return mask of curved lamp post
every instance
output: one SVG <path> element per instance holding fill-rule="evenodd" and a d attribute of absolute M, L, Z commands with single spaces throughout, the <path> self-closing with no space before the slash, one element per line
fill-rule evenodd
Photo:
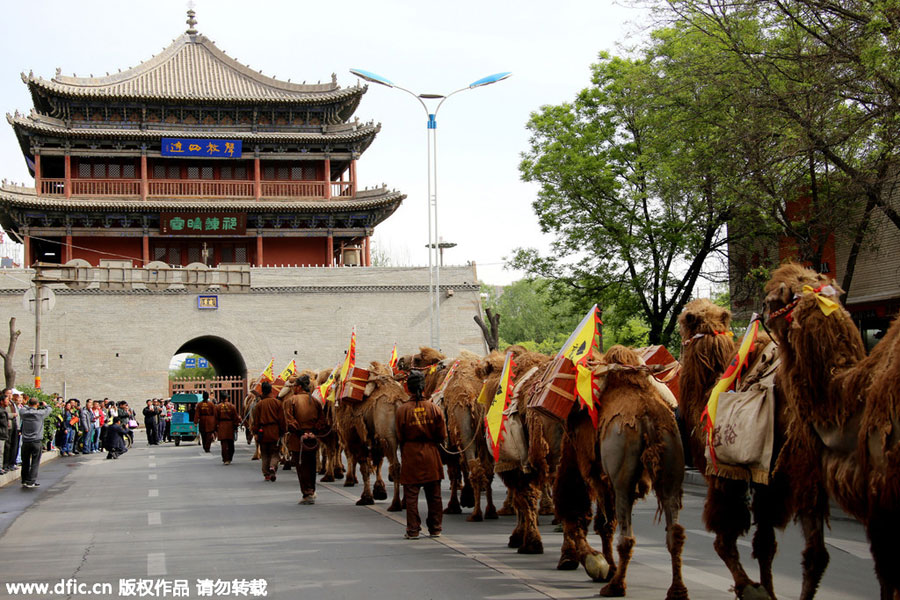
<path fill-rule="evenodd" d="M 457 93 L 502 81 L 510 76 L 510 72 L 497 73 L 482 78 L 462 88 L 445 95 L 437 94 L 417 94 L 377 74 L 360 69 L 350 69 L 351 73 L 369 82 L 404 91 L 417 99 L 427 114 L 428 198 L 428 241 L 429 263 L 430 331 L 432 348 L 440 349 L 440 270 L 437 207 L 437 189 L 436 114 L 446 100 Z M 430 110 L 425 100 L 440 100 L 434 110 Z"/>

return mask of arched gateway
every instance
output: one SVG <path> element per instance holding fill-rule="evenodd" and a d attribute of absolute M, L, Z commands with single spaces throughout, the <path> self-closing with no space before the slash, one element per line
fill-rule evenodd
<path fill-rule="evenodd" d="M 220 400 L 229 400 L 242 411 L 242 404 L 247 392 L 247 367 L 243 357 L 237 347 L 229 341 L 221 337 L 213 335 L 203 335 L 191 339 L 180 346 L 175 354 L 189 353 L 198 355 L 206 359 L 216 372 L 216 378 L 209 380 L 182 378 L 169 381 L 169 395 L 182 392 L 207 391 L 214 394 Z"/>

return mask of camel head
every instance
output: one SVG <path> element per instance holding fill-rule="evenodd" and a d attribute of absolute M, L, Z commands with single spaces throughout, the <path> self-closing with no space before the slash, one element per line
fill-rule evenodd
<path fill-rule="evenodd" d="M 683 342 L 687 342 L 696 336 L 703 335 L 713 335 L 717 332 L 725 332 L 730 330 L 731 314 L 729 310 L 719 306 L 707 299 L 702 298 L 693 300 L 686 305 L 683 311 L 678 317 L 679 331 Z"/>
<path fill-rule="evenodd" d="M 476 372 L 478 377 L 484 380 L 494 375 L 498 377 L 502 370 L 505 359 L 505 353 L 495 350 L 479 361 Z"/>
<path fill-rule="evenodd" d="M 815 289 L 831 285 L 839 296 L 843 291 L 826 276 L 819 274 L 807 267 L 791 262 L 781 266 L 772 273 L 772 277 L 764 288 L 766 295 L 764 302 L 764 309 L 768 325 L 777 341 L 781 343 L 785 340 L 793 318 L 793 312 L 798 309 L 804 309 L 800 305 L 815 305 L 816 301 L 813 294 L 803 294 L 805 285 Z"/>

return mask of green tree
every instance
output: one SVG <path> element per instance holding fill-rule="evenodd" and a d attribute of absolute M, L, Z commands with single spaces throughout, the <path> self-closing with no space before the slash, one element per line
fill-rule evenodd
<path fill-rule="evenodd" d="M 207 380 L 214 379 L 217 375 L 215 369 L 210 365 L 203 368 L 189 368 L 185 367 L 186 361 L 182 361 L 178 367 L 169 371 L 169 379 L 196 378 Z M 189 356 L 196 360 L 201 358 L 199 355 L 193 354 Z"/>
<path fill-rule="evenodd" d="M 707 88 L 698 74 L 678 69 L 683 63 L 707 61 L 704 49 L 663 31 L 654 36 L 653 44 L 640 58 L 628 59 L 603 55 L 593 67 L 593 85 L 582 91 L 572 103 L 544 107 L 529 120 L 530 146 L 520 166 L 523 179 L 540 184 L 538 199 L 532 204 L 543 230 L 556 236 L 551 256 L 542 256 L 532 249 L 518 249 L 510 264 L 536 275 L 554 279 L 573 296 L 591 298 L 607 306 L 616 306 L 624 320 L 636 316 L 649 327 L 649 343 L 668 343 L 676 329 L 676 320 L 700 277 L 724 278 L 705 271 L 706 262 L 727 249 L 725 224 L 747 206 L 741 185 L 746 163 L 732 152 L 727 117 L 717 90 Z"/>

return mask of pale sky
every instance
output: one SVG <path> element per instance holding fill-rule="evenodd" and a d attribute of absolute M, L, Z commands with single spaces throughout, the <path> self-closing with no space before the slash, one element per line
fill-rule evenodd
<path fill-rule="evenodd" d="M 551 240 L 541 234 L 531 207 L 537 187 L 520 181 L 518 164 L 529 139 L 525 127 L 529 114 L 544 105 L 569 101 L 589 83 L 589 68 L 599 52 L 634 42 L 634 34 L 648 20 L 645 11 L 614 4 L 612 0 L 494 1 L 347 0 L 339 2 L 196 0 L 197 29 L 233 58 L 278 79 L 310 82 L 329 81 L 333 72 L 343 87 L 356 83 L 351 67 L 374 72 L 413 92 L 448 94 L 492 73 L 512 71 L 512 77 L 497 84 L 465 91 L 447 100 L 438 113 L 438 214 L 441 239 L 459 244 L 445 253 L 444 264 L 476 263 L 480 280 L 500 286 L 520 278 L 523 274 L 503 269 L 503 260 L 516 246 L 548 247 Z M 187 3 L 181 0 L 34 0 L 5 3 L 0 46 L 0 108 L 4 113 L 27 112 L 33 104 L 19 73 L 31 71 L 49 80 L 59 66 L 65 75 L 101 75 L 136 65 L 160 51 L 185 30 Z M 415 99 L 402 91 L 371 84 L 354 116 L 381 123 L 383 129 L 358 163 L 359 188 L 384 184 L 409 196 L 393 216 L 375 229 L 374 244 L 388 252 L 396 264 L 427 265 L 427 202 L 426 113 Z M 0 178 L 33 185 L 11 126 L 0 124 Z"/>

